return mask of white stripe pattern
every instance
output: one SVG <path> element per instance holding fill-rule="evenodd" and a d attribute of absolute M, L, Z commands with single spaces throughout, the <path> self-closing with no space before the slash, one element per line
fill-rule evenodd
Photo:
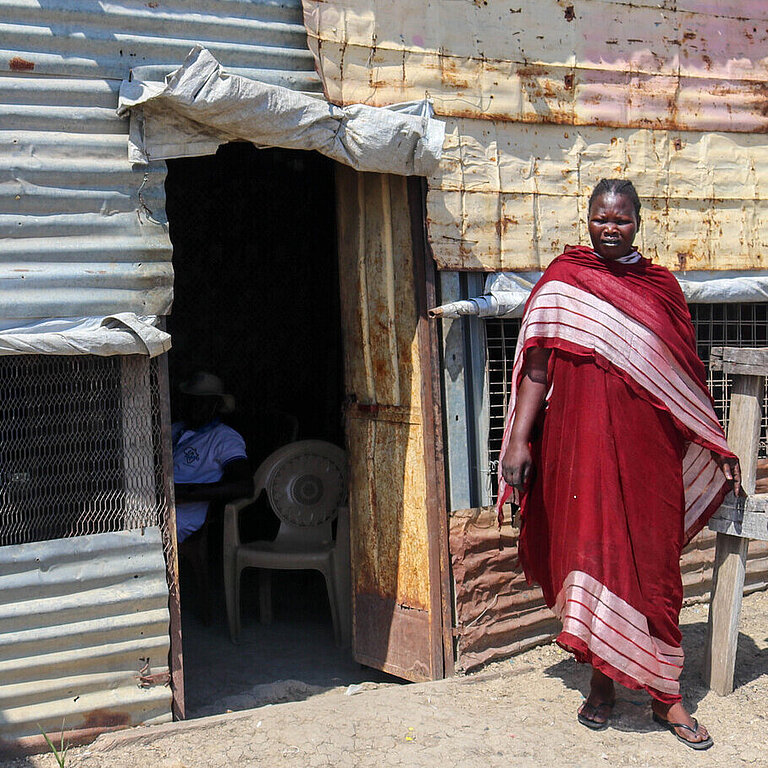
<path fill-rule="evenodd" d="M 590 575 L 581 571 L 572 571 L 566 578 L 553 609 L 563 624 L 563 631 L 581 639 L 592 653 L 639 682 L 662 692 L 675 695 L 679 693 L 679 679 L 685 658 L 681 648 L 667 644 L 650 634 L 646 617 Z"/>
<path fill-rule="evenodd" d="M 724 434 L 707 395 L 677 364 L 667 345 L 643 325 L 629 317 L 612 305 L 588 292 L 561 281 L 552 280 L 542 286 L 534 296 L 521 328 L 513 367 L 509 412 L 501 452 L 502 457 L 507 446 L 513 422 L 516 397 L 516 388 L 523 362 L 522 350 L 529 339 L 536 337 L 561 339 L 597 353 L 617 368 L 625 372 L 644 389 L 662 403 L 677 420 L 695 434 L 720 449 L 728 452 Z M 683 464 L 686 505 L 685 530 L 687 536 L 722 488 L 722 479 L 716 463 L 707 449 L 693 442 L 689 447 Z M 500 475 L 500 499 L 506 486 Z"/>

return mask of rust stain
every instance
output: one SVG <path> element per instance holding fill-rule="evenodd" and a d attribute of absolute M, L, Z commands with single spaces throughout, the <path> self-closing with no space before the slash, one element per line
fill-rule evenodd
<path fill-rule="evenodd" d="M 522 78 L 531 77 L 537 77 L 546 75 L 548 71 L 546 67 L 539 65 L 529 64 L 517 68 L 517 75 Z"/>
<path fill-rule="evenodd" d="M 574 86 L 574 75 L 571 73 L 569 73 L 564 76 L 564 85 L 567 90 L 572 90 Z"/>
<path fill-rule="evenodd" d="M 519 224 L 519 220 L 513 217 L 505 216 L 496 222 L 495 227 L 497 235 L 500 237 L 507 231 L 510 225 L 514 226 Z"/>
<path fill-rule="evenodd" d="M 711 57 L 705 54 L 702 54 L 702 59 L 704 62 L 707 69 L 707 70 L 711 70 L 712 66 L 712 61 Z"/>
<path fill-rule="evenodd" d="M 466 75 L 459 70 L 459 66 L 457 62 L 449 57 L 441 56 L 440 60 L 441 66 L 441 79 L 444 85 L 455 88 L 470 88 L 470 82 Z"/>
<path fill-rule="evenodd" d="M 691 254 L 685 253 L 677 253 L 677 257 L 679 268 L 682 271 L 686 270 L 687 261 Z"/>
<path fill-rule="evenodd" d="M 690 31 L 683 33 L 683 39 L 688 40 L 692 40 L 697 38 L 695 37 L 697 37 L 695 33 L 691 31 Z"/>
<path fill-rule="evenodd" d="M 126 713 L 103 708 L 104 709 L 95 709 L 85 714 L 85 719 L 82 728 L 111 727 L 127 726 L 131 724 L 130 716 Z"/>
<path fill-rule="evenodd" d="M 14 71 L 30 71 L 34 70 L 35 66 L 34 62 L 26 60 L 20 57 L 16 56 L 9 60 L 10 69 Z"/>

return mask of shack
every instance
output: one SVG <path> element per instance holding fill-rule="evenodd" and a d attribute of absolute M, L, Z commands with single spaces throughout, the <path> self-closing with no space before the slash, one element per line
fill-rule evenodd
<path fill-rule="evenodd" d="M 184 716 L 183 674 L 169 437 L 171 382 L 202 362 L 215 364 L 243 402 L 289 397 L 314 434 L 344 444 L 348 452 L 354 658 L 409 680 L 436 679 L 550 638 L 554 627 L 538 596 L 515 568 L 515 528 L 493 523 L 494 476 L 517 324 L 515 301 L 565 243 L 581 241 L 588 192 L 599 177 L 622 175 L 635 179 L 646 210 L 639 247 L 695 286 L 690 301 L 703 358 L 714 343 L 768 345 L 768 271 L 762 263 L 768 223 L 765 102 L 767 11 L 760 2 L 553 0 L 531 3 L 252 0 L 81 3 L 2 0 L 6 45 L 0 56 L 2 130 L 0 376 L 3 404 L 0 428 L 0 738 L 19 746 L 40 744 L 38 727 L 87 737 L 105 729 Z M 356 149 L 283 122 L 269 137 L 264 128 L 303 103 L 307 97 L 344 127 L 371 109 L 427 100 L 431 105 L 388 114 Z M 187 113 L 167 90 L 200 63 L 205 82 L 239 86 L 222 95 L 239 127 L 218 122 L 221 111 Z M 682 562 L 689 597 L 707 592 L 714 538 L 703 532 Z M 747 587 L 766 586 L 768 551 L 752 543 Z M 223 164 L 229 184 L 214 186 L 211 164 Z M 728 381 L 713 381 L 723 417 Z M 250 110 L 258 119 L 260 133 L 240 124 Z M 441 305 L 443 320 L 430 322 L 426 311 Z"/>

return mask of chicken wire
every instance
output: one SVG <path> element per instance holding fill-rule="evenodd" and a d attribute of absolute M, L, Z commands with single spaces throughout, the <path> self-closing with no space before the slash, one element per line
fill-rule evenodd
<path fill-rule="evenodd" d="M 165 492 L 160 411 L 160 392 L 157 361 L 138 355 L 116 357 L 75 356 L 71 357 L 39 356 L 0 357 L 0 546 L 159 525 L 166 540 L 166 552 L 171 544 L 167 540 L 168 500 Z"/>
<path fill-rule="evenodd" d="M 710 349 L 717 346 L 754 347 L 768 346 L 768 303 L 740 304 L 689 304 L 697 339 L 698 354 L 707 367 L 708 384 L 713 396 L 716 413 L 727 431 L 730 377 L 718 371 L 709 371 Z M 485 320 L 489 401 L 489 431 L 488 438 L 490 461 L 489 470 L 494 503 L 497 495 L 496 469 L 502 441 L 513 359 L 520 327 L 520 319 L 493 319 Z M 768 391 L 764 399 L 759 448 L 760 459 L 768 456 Z"/>

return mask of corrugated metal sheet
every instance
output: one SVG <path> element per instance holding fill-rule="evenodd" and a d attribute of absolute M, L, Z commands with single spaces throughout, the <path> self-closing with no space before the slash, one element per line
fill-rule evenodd
<path fill-rule="evenodd" d="M 190 49 L 198 42 L 209 49 L 230 72 L 295 89 L 316 91 L 320 88 L 302 21 L 300 0 L 134 0 L 0 0 L 0 70 L 101 80 L 127 78 L 131 68 L 137 69 L 140 79 L 159 80 L 182 63 Z"/>
<path fill-rule="evenodd" d="M 671 269 L 715 270 L 765 268 L 768 248 L 768 141 L 763 134 L 705 133 L 516 124 L 473 120 L 450 120 L 439 172 L 429 179 L 428 212 L 430 236 L 436 261 L 442 269 L 541 270 L 568 244 L 587 243 L 586 212 L 590 190 L 603 177 L 623 177 L 633 179 L 643 202 L 642 221 L 637 243 L 643 253 Z"/>
<path fill-rule="evenodd" d="M 406 177 L 358 173 L 340 165 L 337 169 L 337 194 L 342 316 L 345 356 L 345 387 L 347 398 L 347 436 L 350 460 L 349 481 L 354 622 L 353 652 L 359 661 L 415 681 L 443 676 L 432 653 L 433 640 L 441 647 L 441 620 L 432 610 L 439 585 L 431 580 L 425 461 L 421 368 L 414 276 L 414 262 Z"/>
<path fill-rule="evenodd" d="M 6 744 L 40 737 L 40 727 L 47 732 L 67 731 L 170 721 L 171 691 L 167 685 L 169 641 L 168 593 L 160 532 L 157 527 L 140 531 L 100 534 L 0 548 L 0 740 Z"/>
<path fill-rule="evenodd" d="M 450 547 L 455 583 L 457 654 L 457 669 L 470 670 L 550 640 L 559 632 L 559 624 L 545 604 L 539 588 L 528 585 L 517 561 L 517 542 L 519 530 L 506 521 L 500 532 L 497 524 L 495 508 L 462 510 L 452 513 L 450 520 Z M 705 529 L 687 547 L 681 560 L 681 569 L 686 600 L 704 601 L 710 592 L 715 546 L 715 534 Z M 768 584 L 768 542 L 750 541 L 745 591 L 764 589 Z"/>
<path fill-rule="evenodd" d="M 0 237 L 4 238 L 0 280 L 0 316 L 4 319 L 109 315 L 123 310 L 143 315 L 169 313 L 172 294 L 171 250 L 164 210 L 164 163 L 134 170 L 127 160 L 127 121 L 116 118 L 118 83 L 113 81 L 0 74 Z"/>
<path fill-rule="evenodd" d="M 132 168 L 127 159 L 128 122 L 115 116 L 119 83 L 134 67 L 145 77 L 158 79 L 181 64 L 196 41 L 207 45 L 232 71 L 293 88 L 318 91 L 319 84 L 306 43 L 299 1 L 200 0 L 193 2 L 92 2 L 88 0 L 0 0 L 0 237 L 5 238 L 0 275 L 0 319 L 109 315 L 123 310 L 140 314 L 169 314 L 172 297 L 171 249 L 164 208 L 164 164 Z"/>
<path fill-rule="evenodd" d="M 534 2 L 475 2 L 396 0 L 304 0 L 305 22 L 328 97 L 336 103 L 364 103 L 381 105 L 430 96 L 439 115 L 529 122 L 693 130 L 768 131 L 765 82 L 768 78 L 768 6 L 761 0 L 541 0 Z"/>

